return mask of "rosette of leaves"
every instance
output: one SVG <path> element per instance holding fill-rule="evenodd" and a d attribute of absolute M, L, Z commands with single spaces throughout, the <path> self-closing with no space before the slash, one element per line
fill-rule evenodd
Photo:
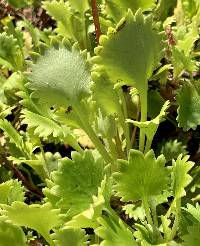
<path fill-rule="evenodd" d="M 104 163 L 102 159 L 103 158 L 95 159 L 91 151 L 86 151 L 81 154 L 74 152 L 72 154 L 72 160 L 66 158 L 60 161 L 58 166 L 58 170 L 51 173 L 52 181 L 48 181 L 48 188 L 43 189 L 46 196 L 46 201 L 51 202 L 53 206 L 57 208 L 61 208 L 65 212 L 71 217 L 82 212 L 89 207 L 93 200 L 93 196 L 98 194 L 98 187 L 100 187 L 104 176 Z"/>

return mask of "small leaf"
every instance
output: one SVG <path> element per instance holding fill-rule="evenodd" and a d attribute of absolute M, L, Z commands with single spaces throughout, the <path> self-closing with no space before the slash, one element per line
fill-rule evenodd
<path fill-rule="evenodd" d="M 69 227 L 65 227 L 58 230 L 53 234 L 52 233 L 52 238 L 55 243 L 56 246 L 81 246 L 88 245 L 87 241 L 87 237 L 85 234 L 84 230 L 77 228 Z"/>
<path fill-rule="evenodd" d="M 109 217 L 110 218 L 100 218 L 99 217 L 98 222 L 102 225 L 95 230 L 95 234 L 96 234 L 103 239 L 103 242 L 101 242 L 100 246 L 108 246 L 112 245 L 119 246 L 136 246 L 138 245 L 135 240 L 132 233 L 131 232 L 124 224 L 120 218 L 118 221 L 110 216 Z"/>
<path fill-rule="evenodd" d="M 8 222 L 0 221 L 0 246 L 9 246 L 13 245 L 13 241 L 15 246 L 26 246 L 26 239 L 25 235 L 23 231 L 19 226 L 9 223 Z"/>
<path fill-rule="evenodd" d="M 191 182 L 192 178 L 188 173 L 189 170 L 193 167 L 194 163 L 190 161 L 188 161 L 189 157 L 190 156 L 184 156 L 183 158 L 182 154 L 180 154 L 175 162 L 175 160 L 173 160 L 172 177 L 172 182 L 173 194 L 176 200 L 186 195 L 184 188 Z"/>
<path fill-rule="evenodd" d="M 52 182 L 51 187 L 44 189 L 44 193 L 47 197 L 47 201 L 51 202 L 53 206 L 58 207 L 65 210 L 69 216 L 73 216 L 87 209 L 92 202 L 92 196 L 97 195 L 98 191 L 98 187 L 100 187 L 104 174 L 103 168 L 105 164 L 101 158 L 96 160 L 94 158 L 91 151 L 86 151 L 82 155 L 76 152 L 72 152 L 72 160 L 66 158 L 60 161 L 58 169 L 59 170 L 52 173 Z"/>
<path fill-rule="evenodd" d="M 0 184 L 0 204 L 6 204 L 10 205 L 15 201 L 24 201 L 25 199 L 25 194 L 24 189 L 21 183 L 17 180 L 15 180 L 11 179 L 11 180 L 4 182 Z"/>
<path fill-rule="evenodd" d="M 116 182 L 114 188 L 117 192 L 116 196 L 122 197 L 121 200 L 124 201 L 132 201 L 141 200 L 145 198 L 149 198 L 150 196 L 159 195 L 163 190 L 167 189 L 168 183 L 169 183 L 168 172 L 167 168 L 164 167 L 166 161 L 163 155 L 159 156 L 156 160 L 153 150 L 151 150 L 145 155 L 141 152 L 137 150 L 130 150 L 128 161 L 122 160 L 118 160 L 119 168 L 119 172 L 114 173 L 113 177 Z"/>
<path fill-rule="evenodd" d="M 189 83 L 185 83 L 180 89 L 177 94 L 177 101 L 179 106 L 178 109 L 178 113 L 177 120 L 180 128 L 181 126 L 185 132 L 191 128 L 191 129 L 195 130 L 198 125 L 200 125 L 200 97 L 194 86 Z"/>
<path fill-rule="evenodd" d="M 187 210 L 186 208 L 182 208 L 189 213 L 200 223 L 200 205 L 197 203 L 195 208 L 193 205 L 189 204 L 187 204 Z"/>

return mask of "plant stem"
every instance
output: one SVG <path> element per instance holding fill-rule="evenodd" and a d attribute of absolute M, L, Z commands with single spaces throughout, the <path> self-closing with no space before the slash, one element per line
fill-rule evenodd
<path fill-rule="evenodd" d="M 124 95 L 122 90 L 121 87 L 118 91 L 119 96 L 121 100 L 122 106 L 122 108 L 120 104 L 118 106 L 118 118 L 121 125 L 123 129 L 124 133 L 124 134 L 126 141 L 127 157 L 129 153 L 129 151 L 131 148 L 130 133 L 128 125 L 125 120 L 128 118 L 126 104 L 124 97 Z M 123 107 L 123 112 L 122 110 Z"/>
<path fill-rule="evenodd" d="M 179 226 L 179 222 L 181 209 L 181 199 L 177 199 L 176 202 L 176 207 L 175 218 L 174 223 L 172 228 L 170 237 L 169 238 L 170 241 L 173 240 L 173 239 L 175 236 L 177 232 Z"/>
<path fill-rule="evenodd" d="M 140 98 L 141 112 L 141 122 L 143 122 L 147 120 L 147 89 L 145 88 L 144 90 L 140 91 L 139 96 L 140 94 Z M 142 153 L 144 151 L 145 139 L 145 134 L 144 129 L 141 128 L 140 130 L 139 145 L 139 149 Z"/>
<path fill-rule="evenodd" d="M 122 144 L 119 134 L 119 132 L 118 129 L 115 137 L 115 141 L 118 155 L 118 158 L 121 159 L 125 158 L 124 152 L 123 152 L 122 148 Z"/>
<path fill-rule="evenodd" d="M 143 204 L 147 219 L 149 225 L 150 224 L 152 227 L 153 229 L 154 227 L 154 226 L 150 211 L 148 200 L 145 198 L 142 200 Z"/>
<path fill-rule="evenodd" d="M 96 0 L 91 0 L 92 12 L 93 20 L 95 28 L 96 38 L 97 44 L 99 44 L 99 39 L 101 35 L 101 31 L 99 19 L 99 15 L 98 11 L 97 2 Z"/>
<path fill-rule="evenodd" d="M 151 149 L 151 145 L 153 140 L 152 138 L 147 138 L 144 152 L 145 154 Z"/>
<path fill-rule="evenodd" d="M 80 106 L 74 105 L 74 107 L 73 107 L 79 119 L 79 121 L 83 129 L 87 134 L 93 143 L 96 147 L 99 152 L 107 163 L 115 164 L 113 162 L 113 160 L 108 153 L 104 146 L 101 142 L 96 134 L 89 123 L 86 119 L 85 115 L 82 112 L 82 108 Z"/>

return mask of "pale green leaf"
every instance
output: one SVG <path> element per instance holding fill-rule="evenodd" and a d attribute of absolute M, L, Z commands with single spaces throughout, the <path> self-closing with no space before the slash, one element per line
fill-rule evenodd
<path fill-rule="evenodd" d="M 24 188 L 21 183 L 17 180 L 16 180 L 10 179 L 12 180 L 9 180 L 0 184 L 0 204 L 6 204 L 10 205 L 15 201 L 24 201 L 25 199 L 25 193 Z"/>
<path fill-rule="evenodd" d="M 184 188 L 191 182 L 192 178 L 188 173 L 189 170 L 193 167 L 194 163 L 190 161 L 188 161 L 189 157 L 188 155 L 183 157 L 181 153 L 176 160 L 177 161 L 173 160 L 172 177 L 172 182 L 173 194 L 176 200 L 186 195 Z"/>
<path fill-rule="evenodd" d="M 18 226 L 4 221 L 0 221 L 0 246 L 10 246 L 14 244 L 16 246 L 26 246 L 26 238 L 24 233 L 22 229 Z"/>
<path fill-rule="evenodd" d="M 88 245 L 87 241 L 87 237 L 85 234 L 84 230 L 77 228 L 69 227 L 65 227 L 58 230 L 53 234 L 52 233 L 52 238 L 55 243 L 56 246 L 81 246 Z"/>
<path fill-rule="evenodd" d="M 82 54 L 73 46 L 71 50 L 65 48 L 53 49 L 55 48 L 48 49 L 44 56 L 42 56 L 38 59 L 37 63 L 32 66 L 32 72 L 30 76 L 31 83 L 29 84 L 30 88 L 34 90 L 34 96 L 39 98 L 44 102 L 48 103 L 48 105 L 62 106 L 66 107 L 68 105 L 80 102 L 81 99 L 86 96 L 89 92 L 90 75 L 87 64 Z"/>
<path fill-rule="evenodd" d="M 191 128 L 191 129 L 195 130 L 198 125 L 200 125 L 200 97 L 194 86 L 188 82 L 186 82 L 178 91 L 176 98 L 179 106 L 177 112 L 178 110 L 178 112 L 177 120 L 180 128 L 181 126 L 185 132 Z"/>
<path fill-rule="evenodd" d="M 51 202 L 53 206 L 58 207 L 66 211 L 69 216 L 73 216 L 83 211 L 89 207 L 93 200 L 93 195 L 97 195 L 98 191 L 98 187 L 100 187 L 104 174 L 103 168 L 105 164 L 101 158 L 96 160 L 94 158 L 91 151 L 85 150 L 82 155 L 76 152 L 72 152 L 72 160 L 66 158 L 60 161 L 58 171 L 56 171 L 51 174 L 53 183 L 52 183 L 51 187 L 44 189 L 44 193 L 47 197 L 47 201 Z"/>
<path fill-rule="evenodd" d="M 5 205 L 0 205 L 3 209 L 2 213 L 4 217 L 13 223 L 20 226 L 24 226 L 32 229 L 35 230 L 41 234 L 44 238 L 50 242 L 52 241 L 50 238 L 50 230 L 60 225 L 61 221 L 59 217 L 59 214 L 60 210 L 58 209 L 52 209 L 51 205 L 48 203 L 41 205 L 38 204 L 28 205 L 22 202 L 13 202 L 11 206 Z"/>
<path fill-rule="evenodd" d="M 130 150 L 128 161 L 124 160 L 118 160 L 119 168 L 119 172 L 114 173 L 113 177 L 116 182 L 113 189 L 117 191 L 117 196 L 122 197 L 121 200 L 124 201 L 131 201 L 142 200 L 142 199 L 161 194 L 163 190 L 167 189 L 169 181 L 169 173 L 166 167 L 164 166 L 166 161 L 163 155 L 160 155 L 156 160 L 153 150 L 151 150 L 145 155 L 141 152 L 137 150 Z"/>
<path fill-rule="evenodd" d="M 135 221 L 139 220 L 138 219 L 142 221 L 146 220 L 145 219 L 145 213 L 144 208 L 140 205 L 141 206 L 137 206 L 136 204 L 128 204 L 123 206 L 123 212 L 124 210 L 126 215 L 127 214 L 131 220 L 131 218 L 134 218 Z"/>
<path fill-rule="evenodd" d="M 101 246 L 109 246 L 113 245 L 118 246 L 134 246 L 138 245 L 135 240 L 132 233 L 124 224 L 120 218 L 118 221 L 111 216 L 108 217 L 110 218 L 103 217 L 105 218 L 100 218 L 99 217 L 98 222 L 102 225 L 96 229 L 95 230 L 95 234 L 97 234 L 100 238 L 104 239 L 103 240 L 100 245 Z"/>
<path fill-rule="evenodd" d="M 141 94 L 143 90 L 147 90 L 147 81 L 150 77 L 157 66 L 162 56 L 163 43 L 162 42 L 163 36 L 154 30 L 150 17 L 145 19 L 140 10 L 135 15 L 129 10 L 125 19 L 121 20 L 115 29 L 109 29 L 107 36 L 101 36 L 100 41 L 100 46 L 95 49 L 97 56 L 92 59 L 95 64 L 94 69 L 99 70 L 105 68 L 111 80 L 115 83 L 130 85 L 136 87 Z"/>

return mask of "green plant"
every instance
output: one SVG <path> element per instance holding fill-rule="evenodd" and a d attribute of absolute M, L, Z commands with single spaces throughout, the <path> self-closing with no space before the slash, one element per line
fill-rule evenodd
<path fill-rule="evenodd" d="M 153 1 L 144 0 L 138 1 L 134 4 L 129 1 L 99 1 L 99 10 L 96 5 L 96 1 L 92 1 L 92 11 L 88 1 L 64 0 L 43 1 L 42 6 L 55 21 L 57 26 L 55 30 L 39 30 L 26 20 L 18 21 L 16 28 L 9 17 L 4 24 L 4 32 L 0 34 L 1 94 L 0 128 L 3 132 L 0 144 L 1 177 L 0 194 L 0 245 L 8 245 L 10 239 L 17 240 L 18 245 L 26 245 L 35 239 L 52 246 L 106 245 L 198 245 L 200 224 L 199 207 L 199 176 L 198 153 L 190 158 L 186 149 L 190 139 L 189 128 L 195 131 L 200 123 L 199 118 L 200 105 L 199 92 L 199 79 L 196 75 L 199 65 L 199 28 L 200 6 L 197 0 L 179 0 L 174 5 L 162 0 L 157 4 Z M 68 157 L 63 157 L 57 152 L 51 153 L 45 150 L 47 142 L 55 146 L 59 144 L 72 146 L 73 150 Z M 157 140 L 163 123 L 170 123 L 176 130 L 175 138 Z M 85 149 L 80 135 L 80 129 L 91 149 Z M 96 30 L 96 42 L 92 33 Z M 11 114 L 15 120 L 8 120 Z M 193 137 L 198 138 L 196 130 Z M 31 38 L 31 46 L 27 45 Z"/>

